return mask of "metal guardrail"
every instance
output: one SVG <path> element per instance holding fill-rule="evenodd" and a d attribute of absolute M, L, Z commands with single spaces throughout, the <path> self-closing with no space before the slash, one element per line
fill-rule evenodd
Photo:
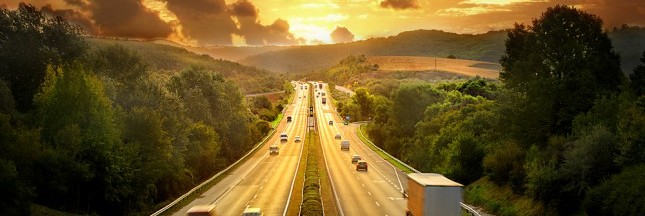
<path fill-rule="evenodd" d="M 359 127 L 359 134 L 373 146 L 385 154 L 389 157 L 393 159 L 407 168 L 411 170 L 416 173 L 420 173 L 421 172 L 412 167 L 401 161 L 397 158 L 391 155 L 373 143 L 368 139 L 365 137 L 361 129 Z"/>
<path fill-rule="evenodd" d="M 460 205 L 463 206 L 461 207 L 470 213 L 475 216 L 481 216 L 481 214 L 477 212 L 477 211 L 470 206 L 461 202 L 460 201 Z"/>
<path fill-rule="evenodd" d="M 250 151 L 245 155 L 234 163 L 232 164 L 209 179 L 203 182 L 178 198 L 173 201 L 159 210 L 151 214 L 151 216 L 157 216 L 162 214 L 173 207 L 184 199 L 197 191 L 201 190 L 204 186 L 208 184 L 217 178 L 221 175 L 225 173 L 242 161 L 244 161 L 249 155 L 253 153 L 261 146 L 265 143 L 267 139 L 271 137 L 276 132 L 274 128 L 263 140 Z"/>

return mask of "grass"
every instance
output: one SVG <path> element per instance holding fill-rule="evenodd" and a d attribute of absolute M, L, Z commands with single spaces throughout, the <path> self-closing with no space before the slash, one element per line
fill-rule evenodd
<path fill-rule="evenodd" d="M 361 125 L 358 130 L 360 131 L 358 135 L 362 142 L 366 144 L 371 150 L 375 152 L 381 157 L 385 160 L 399 169 L 406 173 L 413 173 L 414 171 L 408 168 L 394 159 L 394 158 L 386 154 L 382 151 L 377 148 L 368 140 L 367 134 L 364 130 L 364 125 Z"/>
<path fill-rule="evenodd" d="M 544 207 L 530 198 L 525 196 L 520 196 L 513 193 L 509 186 L 497 186 L 486 177 L 484 177 L 465 187 L 464 192 L 464 198 L 466 203 L 470 203 L 476 206 L 483 207 L 485 212 L 488 212 L 500 216 L 526 215 L 529 216 L 546 215 Z"/>
<path fill-rule="evenodd" d="M 281 111 L 279 114 L 270 124 L 272 128 L 276 128 L 277 126 L 283 118 L 284 116 L 284 115 Z"/>

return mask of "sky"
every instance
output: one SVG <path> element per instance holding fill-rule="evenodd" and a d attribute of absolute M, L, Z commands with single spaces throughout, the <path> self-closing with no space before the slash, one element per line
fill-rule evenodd
<path fill-rule="evenodd" d="M 532 19 L 538 18 L 545 9 L 559 4 L 571 6 L 599 16 L 605 23 L 604 29 L 608 29 L 625 24 L 633 26 L 645 26 L 645 0 L 21 0 L 0 0 L 0 7 L 11 9 L 17 8 L 20 2 L 30 3 L 48 14 L 61 16 L 85 28 L 88 34 L 103 36 L 150 39 L 155 38 L 164 38 L 185 44 L 201 46 L 212 45 L 258 46 L 271 45 L 301 45 L 343 43 L 377 37 L 393 36 L 401 32 L 422 29 L 435 29 L 449 32 L 475 34 L 512 28 L 514 23 L 530 23 Z"/>

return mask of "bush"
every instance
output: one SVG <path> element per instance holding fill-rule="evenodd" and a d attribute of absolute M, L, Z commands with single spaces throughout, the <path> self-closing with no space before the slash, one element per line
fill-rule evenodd
<path fill-rule="evenodd" d="M 642 164 L 626 169 L 619 174 L 613 176 L 608 180 L 593 188 L 589 191 L 583 204 L 584 209 L 588 215 L 641 215 L 645 210 L 645 196 L 642 194 L 645 189 L 645 164 Z"/>

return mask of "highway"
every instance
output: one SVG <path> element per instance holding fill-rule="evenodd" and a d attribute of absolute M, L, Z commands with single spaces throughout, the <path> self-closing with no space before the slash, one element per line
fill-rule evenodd
<path fill-rule="evenodd" d="M 195 205 L 215 204 L 217 215 L 241 215 L 246 208 L 260 208 L 264 215 L 284 215 L 300 157 L 305 137 L 307 106 L 307 99 L 303 97 L 307 90 L 301 90 L 298 85 L 294 98 L 294 103 L 287 107 L 284 120 L 279 124 L 274 135 L 262 146 L 245 161 L 235 169 L 229 172 L 225 178 L 202 194 L 196 199 L 172 215 L 185 215 L 189 208 Z M 269 155 L 268 147 L 274 144 L 280 147 L 279 155 Z M 279 137 L 282 132 L 286 132 L 288 136 L 288 142 L 280 142 Z M 294 142 L 295 136 L 300 136 L 303 141 L 298 143 Z M 292 123 L 287 123 L 286 116 L 292 116 Z"/>
<path fill-rule="evenodd" d="M 406 200 L 402 197 L 402 189 L 407 187 L 406 183 L 407 179 L 406 175 L 392 166 L 381 158 L 360 141 L 356 134 L 358 125 L 352 124 L 345 126 L 330 103 L 322 104 L 321 97 L 316 97 L 316 112 L 317 122 L 324 154 L 333 185 L 339 200 L 341 215 L 405 215 Z M 355 165 L 351 163 L 351 157 L 355 154 L 361 155 L 362 159 L 368 162 L 368 171 L 355 171 Z M 334 137 L 339 132 L 343 138 L 350 141 L 350 151 L 340 151 L 340 140 Z M 329 125 L 328 121 L 333 121 L 333 125 Z"/>

